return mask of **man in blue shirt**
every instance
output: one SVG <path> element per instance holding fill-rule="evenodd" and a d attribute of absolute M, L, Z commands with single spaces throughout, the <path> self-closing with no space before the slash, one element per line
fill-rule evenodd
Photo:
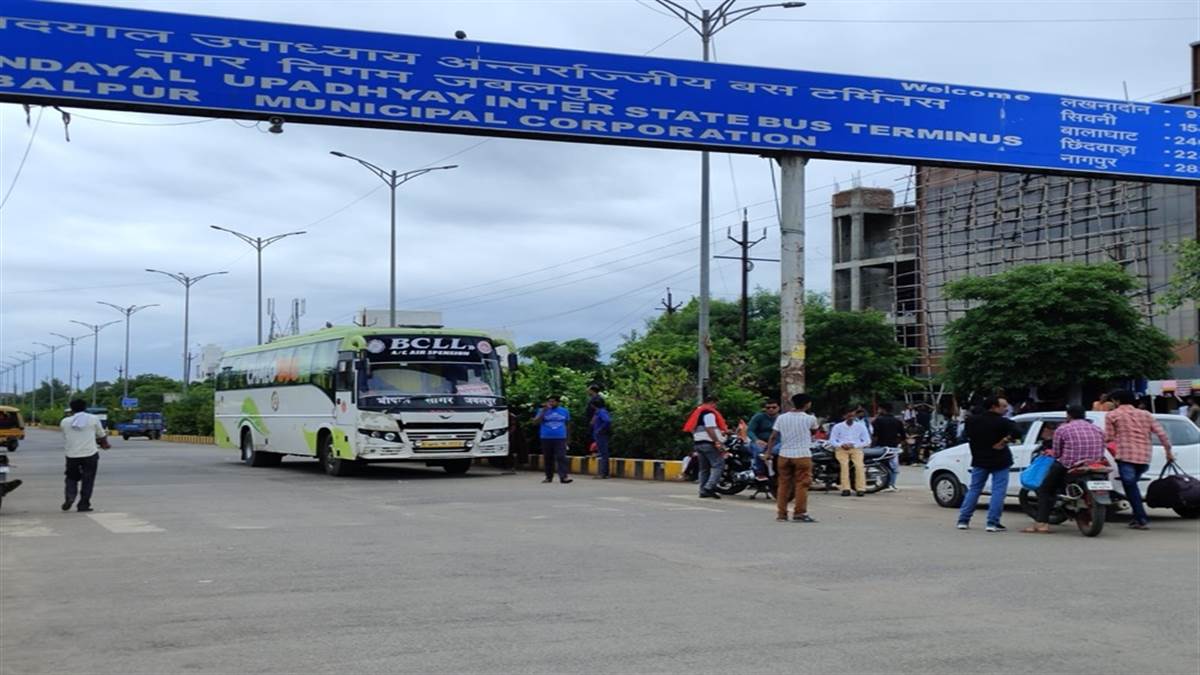
<path fill-rule="evenodd" d="M 568 475 L 568 463 L 566 453 L 570 427 L 570 412 L 565 408 L 560 406 L 559 396 L 550 396 L 533 421 L 539 425 L 539 435 L 542 452 L 545 475 L 544 484 L 553 482 L 554 469 L 556 464 L 561 483 L 566 484 L 573 481 Z"/>
<path fill-rule="evenodd" d="M 592 437 L 596 444 L 598 464 L 598 471 L 595 479 L 609 479 L 609 444 L 611 436 L 611 430 L 612 418 L 603 399 L 594 400 L 595 408 L 591 424 Z"/>

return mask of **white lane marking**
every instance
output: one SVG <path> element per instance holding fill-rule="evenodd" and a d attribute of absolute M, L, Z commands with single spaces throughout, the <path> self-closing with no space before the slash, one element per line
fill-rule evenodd
<path fill-rule="evenodd" d="M 237 525 L 233 526 L 229 526 L 229 529 L 238 530 L 264 530 L 268 529 L 268 526 L 250 525 Z"/>
<path fill-rule="evenodd" d="M 651 499 L 628 497 L 599 497 L 602 499 L 621 502 L 621 503 L 650 505 L 657 507 L 666 507 L 666 510 L 673 511 L 694 511 L 725 512 L 722 509 L 696 505 L 688 506 L 683 506 L 673 503 Z M 671 497 L 696 500 L 699 497 L 690 497 L 682 495 L 670 495 Z"/>
<path fill-rule="evenodd" d="M 112 513 L 88 513 L 88 517 L 109 531 L 118 534 L 158 533 L 165 530 L 146 521 L 128 514 L 114 512 Z"/>
<path fill-rule="evenodd" d="M 5 518 L 0 524 L 0 536 L 23 537 L 40 537 L 59 536 L 59 534 L 52 529 L 43 525 L 41 519 L 13 519 Z"/>

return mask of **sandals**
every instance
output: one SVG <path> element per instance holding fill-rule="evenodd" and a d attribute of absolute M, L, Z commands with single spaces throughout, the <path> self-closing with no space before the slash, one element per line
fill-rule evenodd
<path fill-rule="evenodd" d="M 1024 533 L 1048 534 L 1052 533 L 1048 526 L 1041 527 L 1034 525 L 1022 529 L 1021 532 Z"/>

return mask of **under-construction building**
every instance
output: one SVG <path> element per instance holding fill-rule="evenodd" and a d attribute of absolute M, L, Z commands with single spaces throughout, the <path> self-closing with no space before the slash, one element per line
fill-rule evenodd
<path fill-rule="evenodd" d="M 1200 237 L 1200 189 L 1179 185 L 1078 177 L 926 167 L 915 167 L 903 187 L 899 206 L 893 189 L 859 187 L 833 195 L 833 303 L 836 310 L 880 310 L 896 325 L 898 341 L 920 353 L 912 374 L 934 374 L 946 347 L 945 326 L 965 313 L 968 304 L 945 298 L 945 284 L 967 276 L 989 276 L 1023 264 L 1053 262 L 1118 263 L 1139 281 L 1134 303 L 1151 323 L 1162 329 L 1176 341 L 1175 378 L 1200 378 L 1200 315 L 1194 302 L 1167 312 L 1157 303 L 1175 269 L 1177 255 L 1168 245 Z M 1192 91 L 1161 102 L 1180 105 L 1200 105 L 1200 42 L 1192 44 Z"/>
<path fill-rule="evenodd" d="M 967 276 L 989 276 L 1023 264 L 1051 262 L 1119 263 L 1137 279 L 1139 290 L 1132 299 L 1148 320 L 1177 341 L 1176 378 L 1200 378 L 1200 360 L 1194 340 L 1200 331 L 1194 302 L 1165 313 L 1157 302 L 1174 270 L 1176 255 L 1168 246 L 1197 236 L 1197 190 L 1185 186 L 1084 178 L 922 167 L 914 169 L 909 203 L 896 206 L 892 189 L 856 188 L 833 195 L 833 303 L 836 310 L 881 310 L 896 326 L 898 341 L 921 354 L 911 369 L 916 376 L 933 374 L 944 351 L 946 325 L 964 314 L 968 304 L 945 298 L 945 284 Z"/>

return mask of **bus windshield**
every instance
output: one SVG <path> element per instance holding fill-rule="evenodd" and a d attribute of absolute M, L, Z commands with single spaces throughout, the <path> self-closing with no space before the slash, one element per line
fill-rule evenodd
<path fill-rule="evenodd" d="M 502 396 L 501 376 L 498 364 L 495 360 L 486 360 L 482 362 L 468 363 L 438 362 L 434 363 L 405 362 L 372 364 L 369 378 L 360 387 L 363 395 L 368 397 L 387 396 L 444 395 L 487 396 Z"/>

